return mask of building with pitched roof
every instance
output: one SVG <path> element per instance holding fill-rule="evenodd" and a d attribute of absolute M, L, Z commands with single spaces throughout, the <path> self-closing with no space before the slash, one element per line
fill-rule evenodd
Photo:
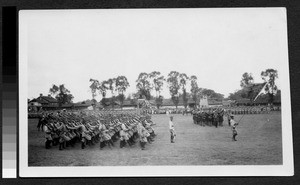
<path fill-rule="evenodd" d="M 41 95 L 37 98 L 35 98 L 28 102 L 31 103 L 38 103 L 42 106 L 49 106 L 49 105 L 53 106 L 57 105 L 58 107 L 58 101 L 50 95 L 46 96 L 43 96 L 43 94 L 39 94 Z"/>

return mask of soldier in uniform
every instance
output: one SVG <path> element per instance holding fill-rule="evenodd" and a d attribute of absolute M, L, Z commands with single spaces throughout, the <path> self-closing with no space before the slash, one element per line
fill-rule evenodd
<path fill-rule="evenodd" d="M 223 126 L 223 125 L 224 117 L 223 119 L 224 113 L 223 112 L 219 112 L 218 115 L 219 126 Z"/>
<path fill-rule="evenodd" d="M 205 120 L 207 120 L 206 113 L 203 111 L 201 111 L 199 115 L 201 126 L 205 127 L 207 121 Z"/>
<path fill-rule="evenodd" d="M 230 123 L 231 125 L 232 135 L 232 139 L 233 141 L 237 141 L 236 138 L 237 134 L 238 136 L 237 132 L 236 127 L 238 124 L 234 119 L 234 116 L 233 115 L 229 116 L 231 117 Z"/>
<path fill-rule="evenodd" d="M 216 128 L 218 127 L 218 122 L 219 122 L 218 118 L 218 114 L 217 111 L 214 111 L 212 114 L 212 116 L 213 122 Z"/>
<path fill-rule="evenodd" d="M 142 123 L 139 122 L 137 126 L 137 130 L 139 137 L 141 149 L 144 150 L 145 148 L 145 146 L 147 142 L 147 134 L 146 130 L 143 126 Z"/>
<path fill-rule="evenodd" d="M 126 144 L 126 143 L 130 144 L 128 145 L 131 146 L 131 144 L 132 143 L 128 142 L 129 138 L 127 132 L 128 130 L 124 123 L 121 123 L 120 138 L 120 148 L 123 148 Z"/>
<path fill-rule="evenodd" d="M 45 134 L 45 140 L 46 138 L 45 144 L 45 148 L 48 149 L 51 147 L 52 138 L 51 134 L 51 130 L 48 126 L 47 124 L 43 124 L 43 125 L 42 127 Z M 50 121 L 52 121 L 51 119 Z"/>
<path fill-rule="evenodd" d="M 145 129 L 148 131 L 149 135 L 147 138 L 149 143 L 151 143 L 155 140 L 153 139 L 155 135 L 154 130 L 146 120 L 143 120 L 142 123 Z"/>
<path fill-rule="evenodd" d="M 169 126 L 171 137 L 170 136 L 171 140 L 171 143 L 174 143 L 174 140 L 176 136 L 176 134 L 173 121 L 173 116 L 170 116 Z"/>
<path fill-rule="evenodd" d="M 57 129 L 59 132 L 59 150 L 65 149 L 65 147 L 66 141 L 70 141 L 70 139 L 67 135 L 67 129 L 64 123 L 65 122 L 60 122 L 55 125 Z"/>
<path fill-rule="evenodd" d="M 47 120 L 46 122 L 46 118 L 44 114 L 43 113 L 42 117 L 39 118 L 38 124 L 37 127 L 39 132 L 40 130 L 40 129 L 45 123 L 46 125 Z"/>
<path fill-rule="evenodd" d="M 99 121 L 98 120 L 99 126 L 99 131 L 100 145 L 100 149 L 101 149 L 106 145 L 110 146 L 108 147 L 111 148 L 111 146 L 114 146 L 113 141 L 112 143 L 111 137 L 108 133 L 109 131 L 104 124 Z"/>
<path fill-rule="evenodd" d="M 195 124 L 199 124 L 197 122 L 197 118 L 198 114 L 194 109 L 192 112 L 193 118 L 194 125 Z"/>
<path fill-rule="evenodd" d="M 211 111 L 209 110 L 208 114 L 207 112 L 206 120 L 208 121 L 208 125 L 211 126 L 212 126 L 213 122 L 213 115 Z"/>
<path fill-rule="evenodd" d="M 229 127 L 230 125 L 230 117 L 231 113 L 229 109 L 226 114 L 227 115 L 228 125 Z"/>

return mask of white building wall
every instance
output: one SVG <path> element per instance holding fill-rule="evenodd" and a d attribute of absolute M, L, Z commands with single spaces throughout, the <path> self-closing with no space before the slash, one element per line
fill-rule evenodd
<path fill-rule="evenodd" d="M 208 107 L 208 98 L 206 97 L 202 97 L 204 98 L 200 98 L 200 104 L 199 102 L 200 107 Z"/>

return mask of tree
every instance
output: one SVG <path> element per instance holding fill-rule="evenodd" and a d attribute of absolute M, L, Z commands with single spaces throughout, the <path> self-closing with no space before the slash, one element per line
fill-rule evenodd
<path fill-rule="evenodd" d="M 204 88 L 201 92 L 201 94 L 208 97 L 209 98 L 210 98 L 214 99 L 219 100 L 219 101 L 224 99 L 224 95 L 219 93 L 217 93 L 213 90 Z"/>
<path fill-rule="evenodd" d="M 133 97 L 133 93 L 129 93 L 126 98 L 126 100 L 131 100 Z"/>
<path fill-rule="evenodd" d="M 97 90 L 98 90 L 100 85 L 99 81 L 94 79 L 90 79 L 89 81 L 93 83 L 89 86 L 91 90 L 92 94 L 92 99 L 96 99 L 95 98 L 97 95 Z"/>
<path fill-rule="evenodd" d="M 101 82 L 99 86 L 99 91 L 102 96 L 102 98 L 105 98 L 106 96 L 107 90 L 109 89 L 109 85 L 108 81 L 105 80 Z"/>
<path fill-rule="evenodd" d="M 97 90 L 98 90 L 100 85 L 99 81 L 94 79 L 90 79 L 90 83 L 91 82 L 93 83 L 89 86 L 91 90 L 92 96 L 92 101 L 94 106 L 94 110 L 97 102 L 95 98 L 97 95 Z"/>
<path fill-rule="evenodd" d="M 72 103 L 72 101 L 74 97 L 72 94 L 64 94 L 63 97 L 63 104 L 70 103 Z"/>
<path fill-rule="evenodd" d="M 100 102 L 104 108 L 106 106 L 105 102 L 107 101 L 105 99 L 107 91 L 109 88 L 109 86 L 108 81 L 105 80 L 103 81 L 99 84 L 98 89 L 100 93 L 102 96 L 102 98 Z"/>
<path fill-rule="evenodd" d="M 58 85 L 60 86 L 57 86 L 53 84 L 53 85 L 49 90 L 50 94 L 51 94 L 58 100 L 60 108 L 62 104 L 71 103 L 73 98 L 74 98 L 72 94 L 70 94 L 70 91 L 63 85 L 65 84 Z"/>
<path fill-rule="evenodd" d="M 108 88 L 111 92 L 111 103 L 112 109 L 114 109 L 115 99 L 114 90 L 115 92 L 116 86 L 116 78 L 111 78 L 107 80 Z"/>
<path fill-rule="evenodd" d="M 152 84 L 156 92 L 156 97 L 159 97 L 160 96 L 160 92 L 161 92 L 164 81 L 165 81 L 164 76 L 162 76 L 160 72 L 156 71 L 154 71 L 149 74 L 150 79 L 153 79 Z"/>
<path fill-rule="evenodd" d="M 139 99 L 140 97 L 140 93 L 138 92 L 134 93 L 132 95 L 133 100 L 134 99 Z"/>
<path fill-rule="evenodd" d="M 276 94 L 278 89 L 276 84 L 275 83 L 276 78 L 278 78 L 278 74 L 277 70 L 271 69 L 266 69 L 266 70 L 261 72 L 261 75 L 262 79 L 268 84 L 265 87 L 265 91 L 268 93 L 269 97 L 269 103 L 273 104 L 274 98 L 274 97 Z"/>
<path fill-rule="evenodd" d="M 111 92 L 111 96 L 114 96 L 114 92 L 116 87 L 116 78 L 111 78 L 107 80 L 108 88 Z"/>
<path fill-rule="evenodd" d="M 184 107 L 187 108 L 188 98 L 186 90 L 186 86 L 189 79 L 189 78 L 185 73 L 181 73 L 179 76 L 180 82 L 179 84 L 182 90 L 182 95 Z"/>
<path fill-rule="evenodd" d="M 212 98 L 214 93 L 215 93 L 213 90 L 204 88 L 202 91 L 202 95 L 205 96 L 209 97 L 207 98 Z"/>
<path fill-rule="evenodd" d="M 145 96 L 146 99 L 149 100 L 150 100 L 151 96 L 151 92 L 150 94 L 151 88 L 152 90 L 151 84 L 149 80 L 149 75 L 147 73 L 143 72 L 141 73 L 140 73 L 137 80 L 136 81 L 137 83 L 136 88 L 137 88 L 140 95 Z"/>
<path fill-rule="evenodd" d="M 120 100 L 121 108 L 123 108 L 123 103 L 125 99 L 124 93 L 129 86 L 129 83 L 126 77 L 124 76 L 118 76 L 116 79 L 116 88 L 118 92 L 119 95 L 118 96 L 119 102 Z"/>
<path fill-rule="evenodd" d="M 240 86 L 243 88 L 249 86 L 251 84 L 253 84 L 254 80 L 251 73 L 249 73 L 245 72 L 242 76 L 242 78 L 240 82 Z"/>
<path fill-rule="evenodd" d="M 179 77 L 180 73 L 176 71 L 172 71 L 168 74 L 167 83 L 168 81 L 169 90 L 171 97 L 172 100 L 177 110 L 177 108 L 179 101 L 179 92 L 180 86 Z"/>
<path fill-rule="evenodd" d="M 160 108 L 163 103 L 163 96 L 160 95 L 160 96 L 155 99 L 156 105 L 158 110 Z"/>
<path fill-rule="evenodd" d="M 120 102 L 120 106 L 122 110 L 123 108 L 123 103 L 125 99 L 125 95 L 123 94 L 118 94 L 116 97 L 116 99 Z"/>
<path fill-rule="evenodd" d="M 200 89 L 199 89 L 197 81 L 197 77 L 194 75 L 193 74 L 190 78 L 191 82 L 191 94 L 192 98 L 195 103 L 196 105 L 198 101 L 198 97 Z"/>
<path fill-rule="evenodd" d="M 50 94 L 54 96 L 56 96 L 59 92 L 59 87 L 53 84 L 49 91 Z"/>
<path fill-rule="evenodd" d="M 160 72 L 156 71 L 154 71 L 149 74 L 150 79 L 153 79 L 152 84 L 153 82 L 152 86 L 154 87 L 156 94 L 156 95 L 155 99 L 158 110 L 161 105 L 163 100 L 163 98 L 164 97 L 160 96 L 160 92 L 161 92 L 164 81 L 165 81 L 164 76 L 162 76 Z"/>
<path fill-rule="evenodd" d="M 244 98 L 244 94 L 243 90 L 236 90 L 234 93 L 230 93 L 228 97 L 230 100 L 238 100 Z"/>

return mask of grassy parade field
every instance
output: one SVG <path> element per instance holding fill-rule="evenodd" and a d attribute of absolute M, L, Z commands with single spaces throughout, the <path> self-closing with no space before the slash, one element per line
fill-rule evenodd
<path fill-rule="evenodd" d="M 245 115 L 237 128 L 238 132 L 237 141 L 231 141 L 232 133 L 226 119 L 223 127 L 203 127 L 193 124 L 192 115 L 174 115 L 174 122 L 177 135 L 175 143 L 170 143 L 170 135 L 168 125 L 168 117 L 165 115 L 153 115 L 152 120 L 157 124 L 153 127 L 157 135 L 154 142 L 146 145 L 146 150 L 141 150 L 138 143 L 131 147 L 119 148 L 119 142 L 115 142 L 115 146 L 111 149 L 107 147 L 100 150 L 98 144 L 81 149 L 80 143 L 61 151 L 58 150 L 58 145 L 47 150 L 44 147 L 44 133 L 36 129 L 37 119 L 29 119 L 28 136 L 28 158 L 29 166 L 115 166 L 122 165 L 126 166 L 145 165 L 277 165 L 282 164 L 282 150 L 281 117 L 280 112 L 273 112 L 269 114 Z M 238 121 L 242 115 L 236 115 L 234 120 Z"/>

